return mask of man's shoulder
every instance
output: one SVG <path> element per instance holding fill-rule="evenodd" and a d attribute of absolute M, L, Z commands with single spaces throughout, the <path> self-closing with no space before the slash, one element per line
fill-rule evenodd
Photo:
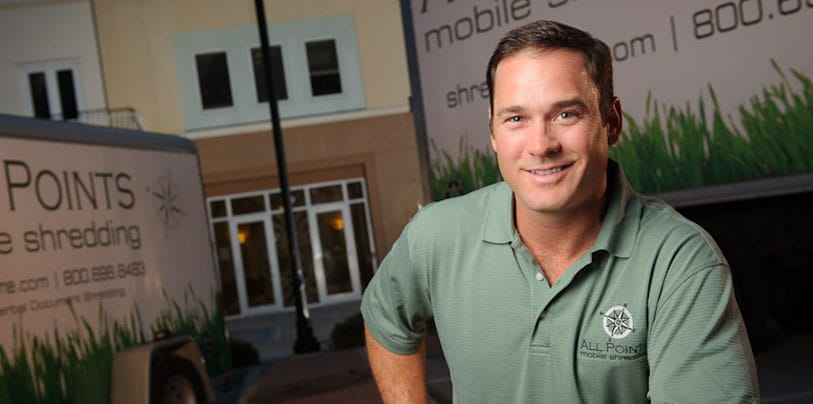
<path fill-rule="evenodd" d="M 728 265 L 711 235 L 699 225 L 684 216 L 666 203 L 654 197 L 640 196 L 642 206 L 640 227 L 637 239 L 640 248 L 647 249 L 657 248 L 665 253 L 684 255 L 690 255 L 693 262 L 699 266 Z"/>
<path fill-rule="evenodd" d="M 430 203 L 420 209 L 413 220 L 413 222 L 424 223 L 435 225 L 441 223 L 452 223 L 459 224 L 463 222 L 467 223 L 480 222 L 488 210 L 491 205 L 491 201 L 495 198 L 508 197 L 511 192 L 507 185 L 503 181 L 480 188 L 464 195 Z"/>
<path fill-rule="evenodd" d="M 410 246 L 416 250 L 425 249 L 433 250 L 447 248 L 452 248 L 481 238 L 487 218 L 492 214 L 493 202 L 503 197 L 510 198 L 511 190 L 503 183 L 489 185 L 461 196 L 430 203 L 419 210 L 409 223 L 404 234 L 408 241 Z"/>

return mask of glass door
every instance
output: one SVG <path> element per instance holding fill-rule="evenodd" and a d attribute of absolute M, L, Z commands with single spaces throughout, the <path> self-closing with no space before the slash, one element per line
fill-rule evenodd
<path fill-rule="evenodd" d="M 237 280 L 241 310 L 242 314 L 249 314 L 267 311 L 281 307 L 282 295 L 280 288 L 278 269 L 270 260 L 270 256 L 276 256 L 269 214 L 257 214 L 241 217 L 231 223 L 232 245 L 237 270 L 235 274 Z"/>
<path fill-rule="evenodd" d="M 309 212 L 311 241 L 314 255 L 314 269 L 317 286 L 321 302 L 334 302 L 348 300 L 360 297 L 360 283 L 352 221 L 347 205 L 342 203 L 334 203 L 314 206 Z"/>

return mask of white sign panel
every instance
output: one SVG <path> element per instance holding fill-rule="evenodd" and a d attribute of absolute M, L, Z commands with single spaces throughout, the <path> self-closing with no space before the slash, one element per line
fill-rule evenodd
<path fill-rule="evenodd" d="M 455 156 L 462 136 L 472 148 L 489 149 L 487 120 L 488 92 L 484 81 L 488 59 L 500 38 L 512 28 L 540 19 L 557 20 L 587 31 L 610 45 L 614 60 L 616 94 L 620 97 L 624 111 L 639 125 L 647 116 L 647 96 L 657 102 L 662 111 L 672 107 L 697 111 L 701 95 L 710 121 L 713 109 L 711 88 L 716 96 L 721 116 L 733 128 L 742 129 L 738 110 L 742 106 L 748 106 L 752 97 L 760 96 L 765 88 L 783 83 L 783 77 L 773 65 L 773 61 L 788 78 L 788 86 L 797 90 L 802 86 L 789 71 L 794 68 L 806 77 L 813 77 L 813 53 L 810 43 L 813 0 L 649 1 L 620 0 L 610 1 L 586 0 L 410 0 L 427 133 L 434 146 L 431 159 L 438 160 L 437 150 Z"/>
<path fill-rule="evenodd" d="M 190 153 L 174 153 L 12 138 L 0 138 L 0 317 L 5 328 L 0 334 L 0 344 L 8 349 L 13 345 L 12 325 L 30 335 L 43 336 L 57 330 L 83 329 L 85 320 L 96 330 L 101 307 L 110 320 L 126 326 L 137 311 L 146 336 L 151 337 L 150 327 L 163 311 L 177 305 L 182 309 L 204 303 L 209 311 L 215 287 L 214 272 L 196 156 Z M 188 295 L 194 289 L 196 296 Z"/>

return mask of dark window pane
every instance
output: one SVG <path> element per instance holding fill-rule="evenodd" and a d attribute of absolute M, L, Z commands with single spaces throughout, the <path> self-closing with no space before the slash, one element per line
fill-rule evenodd
<path fill-rule="evenodd" d="M 293 190 L 295 191 L 291 191 L 292 201 L 291 201 L 293 206 L 296 207 L 305 206 L 306 203 L 305 198 L 304 190 Z"/>
<path fill-rule="evenodd" d="M 233 259 L 228 223 L 216 223 L 212 225 L 215 238 L 215 245 L 222 290 L 222 299 L 221 303 L 225 314 L 230 315 L 240 313 Z"/>
<path fill-rule="evenodd" d="M 73 74 L 72 70 L 61 70 L 57 72 L 57 79 L 60 97 L 62 112 L 62 119 L 64 120 L 78 118 L 78 109 Z"/>
<path fill-rule="evenodd" d="M 311 203 L 314 204 L 334 202 L 343 200 L 341 185 L 333 185 L 318 188 L 314 188 L 310 189 L 310 193 Z"/>
<path fill-rule="evenodd" d="M 270 203 L 270 209 L 273 210 L 284 210 L 284 206 L 282 198 L 280 193 L 273 193 L 269 195 Z"/>
<path fill-rule="evenodd" d="M 287 93 L 287 87 L 285 81 L 285 75 L 280 46 L 270 46 L 270 59 L 273 82 L 273 89 L 277 100 L 285 100 L 288 98 Z M 263 65 L 262 54 L 259 47 L 251 49 L 254 76 L 258 102 L 268 102 L 268 97 L 267 89 Z"/>
<path fill-rule="evenodd" d="M 357 203 L 350 206 L 353 223 L 353 229 L 355 237 L 356 250 L 362 287 L 366 287 L 373 275 L 374 267 L 374 258 L 372 254 L 372 245 L 369 237 L 366 210 L 363 203 Z"/>
<path fill-rule="evenodd" d="M 319 297 L 314 274 L 314 268 L 307 215 L 307 212 L 294 212 L 296 232 L 307 298 L 308 303 L 319 303 Z M 279 267 L 281 277 L 284 302 L 285 307 L 294 306 L 292 281 L 293 277 L 292 267 L 293 263 L 289 253 L 288 237 L 286 229 L 284 215 L 278 214 L 273 216 L 273 223 Z"/>
<path fill-rule="evenodd" d="M 306 43 L 306 50 L 309 68 L 312 94 L 315 96 L 340 93 L 342 92 L 340 74 L 337 53 L 334 39 L 315 41 Z"/>
<path fill-rule="evenodd" d="M 354 199 L 363 198 L 363 194 L 362 183 L 360 182 L 352 182 L 354 183 L 350 183 L 347 185 L 348 191 L 348 195 L 349 199 Z"/>
<path fill-rule="evenodd" d="M 201 99 L 203 108 L 206 109 L 233 106 L 229 77 L 227 60 L 225 51 L 216 53 L 202 54 L 196 55 L 196 62 Z"/>
<path fill-rule="evenodd" d="M 305 196 L 303 190 L 292 190 L 291 193 L 291 206 L 296 207 L 305 206 Z M 277 192 L 270 194 L 270 202 L 271 210 L 284 210 L 283 199 L 282 201 L 281 193 Z"/>
<path fill-rule="evenodd" d="M 324 272 L 327 294 L 335 294 L 351 292 L 353 289 L 348 259 L 347 243 L 345 237 L 344 218 L 341 211 L 336 210 L 317 214 L 316 216 L 320 241 L 322 249 L 322 263 Z"/>
<path fill-rule="evenodd" d="M 227 215 L 225 201 L 221 200 L 216 201 L 211 201 L 209 205 L 210 205 L 211 217 L 214 218 L 226 217 Z"/>
<path fill-rule="evenodd" d="M 253 307 L 258 306 L 274 304 L 276 300 L 273 288 L 273 282 L 270 271 L 271 267 L 268 254 L 264 222 L 258 222 L 246 223 L 238 225 L 238 235 L 245 279 L 245 289 L 247 294 L 249 306 Z"/>
<path fill-rule="evenodd" d="M 45 73 L 40 72 L 32 73 L 28 75 L 30 91 L 31 91 L 32 106 L 34 111 L 34 117 L 41 118 L 50 119 L 51 115 L 48 98 Z"/>
<path fill-rule="evenodd" d="M 236 215 L 252 213 L 265 211 L 265 207 L 262 194 L 257 196 L 246 197 L 240 198 L 233 198 L 231 201 L 232 215 Z"/>

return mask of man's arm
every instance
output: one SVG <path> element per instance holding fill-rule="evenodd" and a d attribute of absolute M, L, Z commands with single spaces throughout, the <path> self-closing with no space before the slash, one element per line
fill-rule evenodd
<path fill-rule="evenodd" d="M 426 388 L 426 345 L 423 341 L 415 353 L 407 355 L 402 355 L 390 352 L 379 343 L 371 334 L 365 324 L 365 335 L 369 360 L 379 391 L 385 403 L 428 403 Z"/>
<path fill-rule="evenodd" d="M 650 363 L 650 399 L 653 403 L 674 402 L 742 403 L 760 401 L 755 364 L 745 328 L 733 294 L 730 272 L 725 265 L 715 265 L 690 276 L 680 284 L 676 291 L 666 298 L 657 309 L 648 344 Z"/>

